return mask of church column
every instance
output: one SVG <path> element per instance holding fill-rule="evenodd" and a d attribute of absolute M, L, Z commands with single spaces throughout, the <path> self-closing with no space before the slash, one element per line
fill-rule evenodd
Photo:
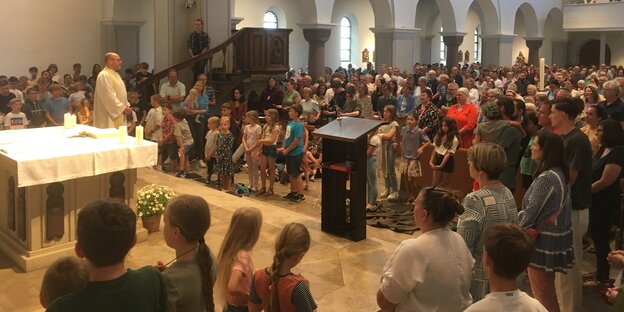
<path fill-rule="evenodd" d="M 420 59 L 420 63 L 425 64 L 431 64 L 432 62 L 431 52 L 432 48 L 432 39 L 436 36 L 434 35 L 424 35 L 421 37 L 420 44 L 420 51 L 421 55 Z"/>
<path fill-rule="evenodd" d="M 539 50 L 542 45 L 543 41 L 543 38 L 525 38 L 527 47 L 529 48 L 528 58 L 527 60 L 528 64 L 538 66 L 539 64 Z"/>
<path fill-rule="evenodd" d="M 513 61 L 512 51 L 514 35 L 488 34 L 482 34 L 481 36 L 483 44 L 482 66 L 486 67 L 491 64 L 496 66 L 503 65 L 508 66 L 512 65 Z"/>
<path fill-rule="evenodd" d="M 325 42 L 330 38 L 331 30 L 335 25 L 329 24 L 308 24 L 304 25 L 299 25 L 303 30 L 304 38 L 309 44 L 309 53 L 308 58 L 309 74 L 315 79 L 324 76 L 324 70 L 326 65 L 325 60 Z"/>
<path fill-rule="evenodd" d="M 460 45 L 462 44 L 465 33 L 458 33 L 448 34 L 442 33 L 443 41 L 446 46 L 446 66 L 449 68 L 458 64 L 459 64 L 458 55 L 458 50 Z"/>
<path fill-rule="evenodd" d="M 416 35 L 419 29 L 391 28 L 369 28 L 375 35 L 375 63 L 377 68 L 379 64 L 393 65 L 401 69 L 409 69 L 413 68 L 414 60 L 416 54 Z"/>

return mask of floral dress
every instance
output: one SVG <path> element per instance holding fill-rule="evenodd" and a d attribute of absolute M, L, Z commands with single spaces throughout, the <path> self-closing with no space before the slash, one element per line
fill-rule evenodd
<path fill-rule="evenodd" d="M 228 177 L 234 174 L 234 164 L 232 160 L 232 148 L 235 140 L 231 132 L 225 133 L 218 133 L 216 141 L 216 151 L 215 149 L 217 163 L 216 166 L 216 171 L 219 176 L 223 176 Z"/>

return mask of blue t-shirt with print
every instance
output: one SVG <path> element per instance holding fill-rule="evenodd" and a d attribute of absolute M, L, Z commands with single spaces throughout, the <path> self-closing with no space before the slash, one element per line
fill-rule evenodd
<path fill-rule="evenodd" d="M 297 122 L 290 121 L 287 126 L 285 135 L 284 148 L 288 148 L 297 136 L 299 139 L 297 146 L 288 153 L 288 156 L 296 156 L 303 153 L 303 132 L 304 130 L 301 121 L 295 121 Z"/>

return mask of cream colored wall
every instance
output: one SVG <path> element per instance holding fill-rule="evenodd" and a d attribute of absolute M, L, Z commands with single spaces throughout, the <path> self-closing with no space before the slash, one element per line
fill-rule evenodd
<path fill-rule="evenodd" d="M 475 28 L 481 24 L 481 22 L 477 14 L 472 10 L 470 10 L 467 15 L 465 22 L 465 27 L 463 31 L 467 34 L 464 36 L 463 43 L 459 48 L 465 55 L 465 51 L 469 51 L 470 55 L 470 62 L 474 62 L 475 58 L 474 43 L 476 39 L 474 33 Z"/>
<path fill-rule="evenodd" d="M 4 0 L 0 12 L 0 19 L 3 25 L 3 29 L 0 33 L 0 58 L 2 62 L 2 75 L 27 75 L 29 66 L 36 66 L 41 70 L 45 69 L 51 62 L 58 65 L 60 74 L 72 72 L 72 64 L 78 62 L 83 65 L 83 73 L 90 75 L 92 63 L 101 63 L 101 42 L 100 35 L 101 5 L 93 0 L 65 0 L 61 3 L 52 1 L 30 0 L 16 0 L 12 1 Z"/>
<path fill-rule="evenodd" d="M 362 52 L 366 47 L 369 51 L 370 59 L 371 63 L 374 49 L 375 51 L 375 38 L 370 28 L 374 27 L 374 17 L 369 0 L 352 0 L 351 2 L 345 1 L 337 1 L 334 7 L 332 19 L 332 23 L 338 24 L 332 31 L 330 39 L 326 42 L 325 51 L 325 61 L 328 66 L 334 69 L 341 65 L 340 60 L 340 22 L 343 17 L 348 17 L 352 22 L 352 45 L 351 62 L 355 69 L 359 67 L 365 68 L 367 64 L 362 62 Z"/>
<path fill-rule="evenodd" d="M 524 21 L 519 13 L 517 18 L 516 18 L 514 30 L 516 37 L 514 38 L 512 52 L 513 57 L 512 60 L 514 60 L 518 56 L 519 52 L 522 52 L 524 57 L 528 62 L 528 49 L 525 38 L 526 34 Z M 503 65 L 509 66 L 513 64 L 500 64 Z M 539 50 L 543 53 L 542 49 Z"/>

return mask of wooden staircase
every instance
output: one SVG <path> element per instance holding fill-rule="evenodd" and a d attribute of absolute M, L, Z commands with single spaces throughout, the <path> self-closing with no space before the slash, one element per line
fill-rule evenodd
<path fill-rule="evenodd" d="M 278 73 L 283 73 L 289 70 L 289 35 L 292 29 L 243 28 L 234 33 L 225 41 L 203 53 L 167 68 L 154 74 L 144 82 L 140 83 L 138 87 L 144 91 L 151 85 L 157 93 L 160 86 L 167 77 L 169 71 L 175 68 L 178 72 L 185 71 L 191 72 L 193 66 L 196 62 L 207 60 L 208 85 L 212 86 L 215 90 L 217 103 L 228 102 L 234 89 L 240 87 L 244 80 L 252 74 L 261 74 L 272 75 Z M 221 67 L 213 67 L 213 60 L 220 52 L 222 56 Z M 232 49 L 232 53 L 228 54 L 228 49 Z M 227 64 L 233 64 L 229 69 Z"/>

